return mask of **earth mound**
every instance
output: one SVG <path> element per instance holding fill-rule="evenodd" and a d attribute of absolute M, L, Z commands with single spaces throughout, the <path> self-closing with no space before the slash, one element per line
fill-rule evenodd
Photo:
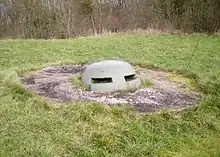
<path fill-rule="evenodd" d="M 26 89 L 32 91 L 48 100 L 51 100 L 57 102 L 72 102 L 95 103 L 102 103 L 108 105 L 130 105 L 134 107 L 137 111 L 142 112 L 160 112 L 164 110 L 180 110 L 185 108 L 194 106 L 198 103 L 199 99 L 199 94 L 191 90 L 187 83 L 170 80 L 168 76 L 172 75 L 171 73 L 154 70 L 147 69 L 143 68 L 135 67 L 138 76 L 143 80 L 149 81 L 152 85 L 148 86 L 144 86 L 136 91 L 121 91 L 109 93 L 97 93 L 80 88 L 75 84 L 71 80 L 72 78 L 81 76 L 86 67 L 82 65 L 74 65 L 70 66 L 65 66 L 49 67 L 28 75 L 21 78 L 21 82 Z"/>

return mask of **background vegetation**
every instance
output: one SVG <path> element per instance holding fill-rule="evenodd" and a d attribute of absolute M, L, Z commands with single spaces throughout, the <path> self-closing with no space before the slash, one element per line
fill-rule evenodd
<path fill-rule="evenodd" d="M 64 0 L 0 0 L 0 38 L 42 38 L 46 39 L 61 38 L 72 38 L 78 36 L 85 36 L 93 34 L 99 34 L 105 32 L 118 32 L 130 30 L 145 29 L 151 29 L 172 32 L 180 31 L 185 33 L 200 32 L 205 32 L 211 34 L 218 32 L 220 27 L 220 0 Z"/>

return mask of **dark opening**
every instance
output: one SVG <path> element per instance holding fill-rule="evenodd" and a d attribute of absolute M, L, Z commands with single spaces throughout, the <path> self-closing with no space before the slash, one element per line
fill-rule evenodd
<path fill-rule="evenodd" d="M 112 83 L 112 81 L 113 83 L 112 78 L 108 77 L 110 78 L 92 78 L 92 83 Z"/>
<path fill-rule="evenodd" d="M 126 82 L 129 81 L 136 79 L 135 74 L 130 75 L 124 76 Z"/>

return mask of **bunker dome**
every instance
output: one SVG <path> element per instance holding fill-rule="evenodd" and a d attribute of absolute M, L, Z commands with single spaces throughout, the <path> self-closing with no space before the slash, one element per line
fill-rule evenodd
<path fill-rule="evenodd" d="M 130 64 L 126 62 L 118 60 L 103 60 L 105 61 L 96 62 L 91 64 L 87 66 L 83 74 L 82 75 L 82 81 L 85 86 L 91 90 L 95 92 L 109 92 L 121 90 L 132 89 L 137 89 L 141 84 L 141 79 L 137 78 L 134 70 Z"/>

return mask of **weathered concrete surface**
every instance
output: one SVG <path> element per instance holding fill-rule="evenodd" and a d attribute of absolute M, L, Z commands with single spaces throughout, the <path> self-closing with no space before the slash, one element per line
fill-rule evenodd
<path fill-rule="evenodd" d="M 135 107 L 137 111 L 142 112 L 159 112 L 163 110 L 177 110 L 196 105 L 199 99 L 198 93 L 193 92 L 185 85 L 181 83 L 173 82 L 166 78 L 166 73 L 142 68 L 135 68 L 139 77 L 146 79 L 154 83 L 154 87 L 144 87 L 140 89 L 135 92 L 127 92 L 105 93 L 95 93 L 91 91 L 87 91 L 77 88 L 70 80 L 72 77 L 80 75 L 85 70 L 85 66 L 76 65 L 72 66 L 50 67 L 46 68 L 41 71 L 26 76 L 20 79 L 22 83 L 26 89 L 33 91 L 38 94 L 49 100 L 60 102 L 74 102 L 97 103 L 102 103 L 108 105 L 130 105 Z"/>
<path fill-rule="evenodd" d="M 135 77 L 135 72 L 133 68 L 129 63 L 119 60 L 103 60 L 105 61 L 96 62 L 89 65 L 87 67 L 82 75 L 82 80 L 85 85 L 86 86 L 90 87 L 91 90 L 97 92 L 103 92 L 103 93 L 115 91 L 120 90 L 139 88 L 141 85 L 141 81 L 140 79 Z M 92 81 L 95 77 L 96 81 Z M 126 77 L 131 79 L 126 79 Z M 101 80 L 102 81 L 97 81 L 99 80 Z"/>

